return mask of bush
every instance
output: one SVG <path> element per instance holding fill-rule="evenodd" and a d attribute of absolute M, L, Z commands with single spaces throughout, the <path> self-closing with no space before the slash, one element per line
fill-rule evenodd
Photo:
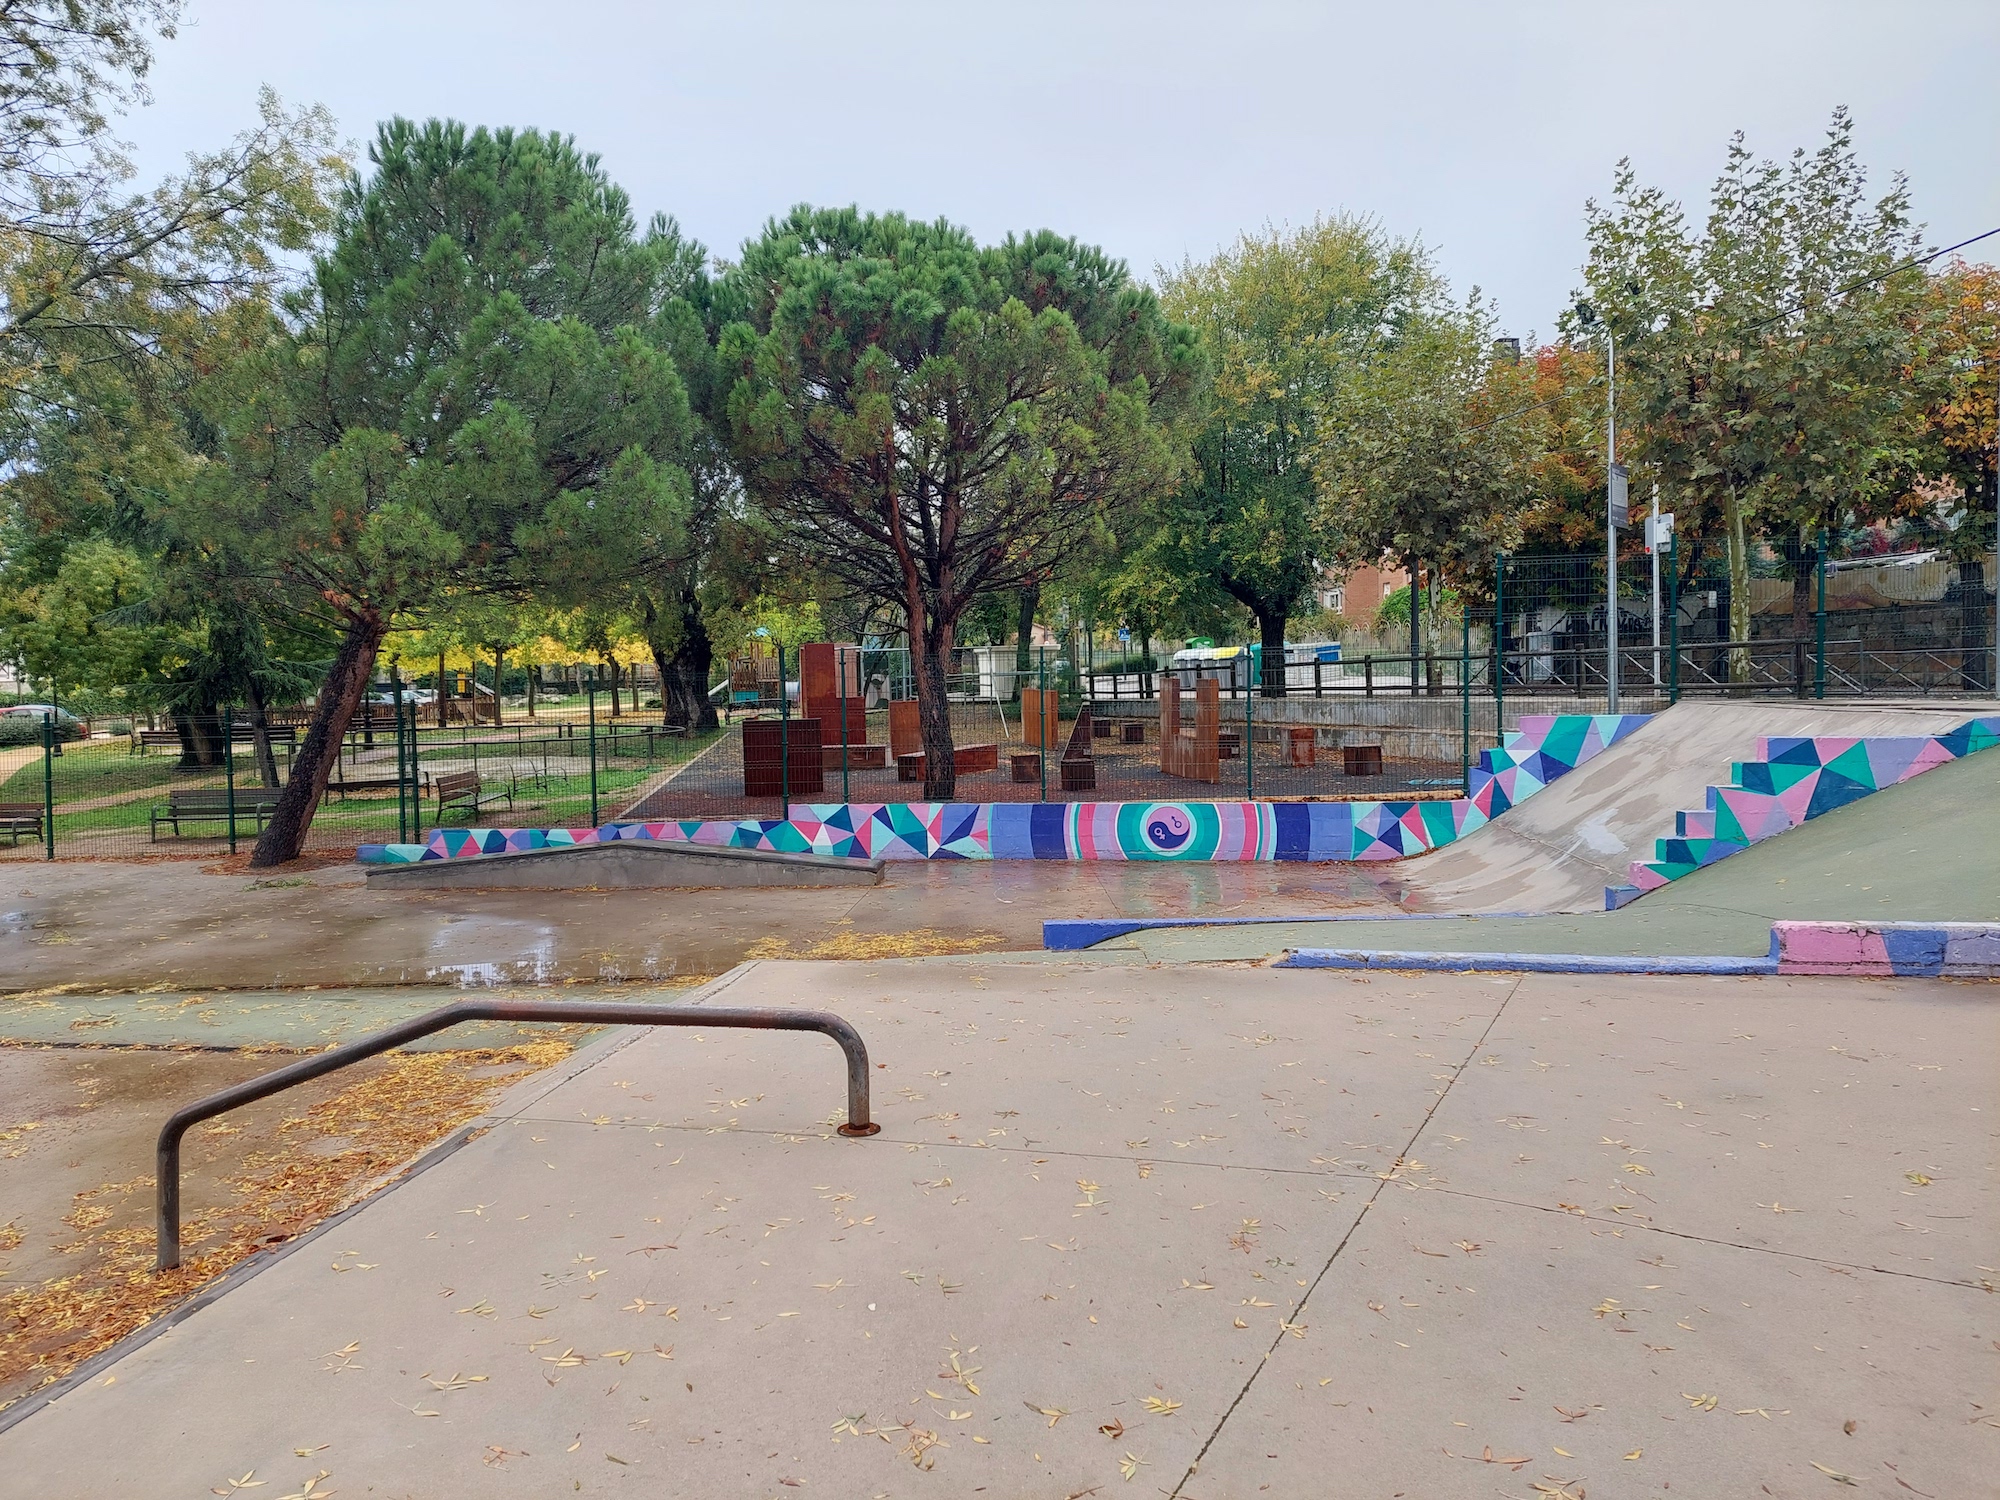
<path fill-rule="evenodd" d="M 25 714 L 0 714 L 0 748 L 42 744 L 42 723 L 38 717 Z"/>

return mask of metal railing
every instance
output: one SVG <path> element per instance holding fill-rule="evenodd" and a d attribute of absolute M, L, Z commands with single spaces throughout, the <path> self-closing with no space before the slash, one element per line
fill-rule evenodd
<path fill-rule="evenodd" d="M 837 1133 L 854 1138 L 875 1135 L 881 1127 L 870 1119 L 869 1060 L 864 1040 L 845 1019 L 827 1012 L 768 1009 L 711 1009 L 608 1002 L 470 1001 L 449 1005 L 213 1094 L 175 1111 L 162 1126 L 157 1143 L 157 1270 L 169 1270 L 180 1264 L 180 1146 L 186 1131 L 198 1123 L 457 1024 L 489 1020 L 648 1025 L 820 1032 L 836 1041 L 844 1052 L 848 1076 L 848 1120 Z"/>

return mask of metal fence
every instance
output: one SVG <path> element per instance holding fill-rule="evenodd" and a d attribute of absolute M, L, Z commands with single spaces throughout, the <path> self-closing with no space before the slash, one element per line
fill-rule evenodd
<path fill-rule="evenodd" d="M 1459 794 L 1480 754 L 1529 713 L 1604 711 L 1609 657 L 1602 558 L 1503 558 L 1489 581 L 1425 596 L 1415 652 L 1311 650 L 1285 663 L 1283 697 L 1264 696 L 1263 665 L 1250 650 L 1182 667 L 1134 656 L 1113 667 L 1038 648 L 1028 666 L 960 652 L 945 683 L 959 801 L 1418 798 Z M 370 703 L 351 725 L 306 839 L 309 850 L 416 839 L 435 826 L 592 826 L 619 820 L 778 818 L 800 803 L 928 801 L 909 658 L 899 650 L 816 648 L 831 652 L 837 692 L 779 652 L 747 691 L 727 679 L 716 691 L 723 722 L 706 730 L 667 725 L 659 707 L 585 683 L 580 695 L 545 697 L 508 723 L 476 722 L 435 705 Z M 1672 550 L 1662 556 L 1657 597 L 1645 561 L 1623 569 L 1617 614 L 1620 709 L 1648 713 L 1690 694 L 1772 695 L 1820 699 L 1991 694 L 1995 562 L 1760 556 L 1736 610 L 1719 560 L 1685 568 Z M 0 858 L 209 857 L 244 849 L 261 832 L 305 730 L 305 710 L 272 713 L 260 735 L 243 709 L 202 716 L 40 719 L 33 742 L 0 733 Z M 1214 684 L 1213 723 L 1201 722 L 1203 682 Z"/>

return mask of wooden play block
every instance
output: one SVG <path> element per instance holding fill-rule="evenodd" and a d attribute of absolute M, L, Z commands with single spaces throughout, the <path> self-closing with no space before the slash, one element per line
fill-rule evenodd
<path fill-rule="evenodd" d="M 955 774 L 962 775 L 997 771 L 999 767 L 998 744 L 988 743 L 955 746 L 953 750 L 953 762 Z M 899 781 L 919 781 L 925 778 L 925 755 L 921 750 L 896 756 Z"/>
<path fill-rule="evenodd" d="M 1313 767 L 1316 763 L 1316 730 L 1309 726 L 1290 726 L 1287 731 L 1287 764 L 1293 767 Z"/>
<path fill-rule="evenodd" d="M 888 746 L 878 744 L 854 743 L 849 745 L 827 744 L 822 745 L 822 764 L 825 770 L 838 772 L 842 767 L 843 751 L 847 770 L 882 770 L 888 767 Z"/>
<path fill-rule="evenodd" d="M 1144 721 L 1133 720 L 1123 722 L 1119 725 L 1121 742 L 1125 744 L 1144 744 Z"/>
<path fill-rule="evenodd" d="M 1015 752 L 1010 758 L 1012 782 L 1019 784 L 1038 784 L 1041 776 L 1042 755 L 1039 751 Z"/>
<path fill-rule="evenodd" d="M 895 700 L 888 703 L 889 742 L 891 756 L 899 760 L 906 754 L 921 753 L 921 733 L 918 706 L 915 700 Z"/>
<path fill-rule="evenodd" d="M 1360 745 L 1350 744 L 1342 746 L 1342 754 L 1344 774 L 1351 777 L 1379 776 L 1383 774 L 1382 748 L 1378 745 Z"/>
<path fill-rule="evenodd" d="M 752 797 L 775 797 L 787 792 L 793 796 L 824 791 L 822 748 L 819 720 L 757 717 L 745 721 L 742 728 L 744 795 Z"/>

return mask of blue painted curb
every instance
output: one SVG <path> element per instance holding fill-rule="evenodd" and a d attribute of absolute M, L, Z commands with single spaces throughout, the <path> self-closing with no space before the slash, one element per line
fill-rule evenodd
<path fill-rule="evenodd" d="M 1387 950 L 1291 949 L 1272 967 L 1305 968 L 1413 970 L 1447 972 L 1707 975 L 1711 976 L 1774 975 L 1780 971 L 1776 957 L 1686 956 L 1618 956 L 1566 954 L 1408 952 Z"/>
<path fill-rule="evenodd" d="M 1161 929 L 1261 925 L 1314 922 L 1369 921 L 1413 921 L 1537 916 L 1541 913 L 1521 912 L 1483 913 L 1318 913 L 1249 917 L 1146 918 L 1120 919 L 1049 919 L 1044 921 L 1044 951 L 1082 951 L 1100 943 L 1137 931 Z"/>

